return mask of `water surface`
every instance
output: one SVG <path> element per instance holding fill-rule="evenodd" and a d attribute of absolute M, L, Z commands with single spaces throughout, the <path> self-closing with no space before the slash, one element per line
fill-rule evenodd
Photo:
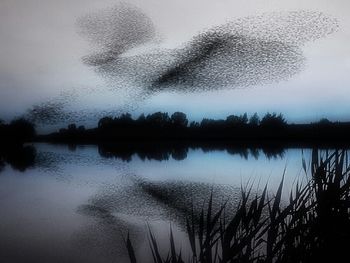
<path fill-rule="evenodd" d="M 193 204 L 196 213 L 208 199 L 210 194 L 214 192 L 214 203 L 216 206 L 229 199 L 232 212 L 240 196 L 240 188 L 253 185 L 253 192 L 259 192 L 268 182 L 269 190 L 273 192 L 278 186 L 285 172 L 284 192 L 286 197 L 296 181 L 307 182 L 307 176 L 302 168 L 302 158 L 309 159 L 312 150 L 295 148 L 285 149 L 251 149 L 228 147 L 167 148 L 162 146 L 158 150 L 156 145 L 139 148 L 131 147 L 84 145 L 75 146 L 44 144 L 27 145 L 30 149 L 19 154 L 3 155 L 0 160 L 0 233 L 0 262 L 128 262 L 123 238 L 129 230 L 138 254 L 142 254 L 148 252 L 147 223 L 163 243 L 167 243 L 170 225 L 174 229 L 178 246 L 187 247 L 184 232 L 184 221 Z"/>

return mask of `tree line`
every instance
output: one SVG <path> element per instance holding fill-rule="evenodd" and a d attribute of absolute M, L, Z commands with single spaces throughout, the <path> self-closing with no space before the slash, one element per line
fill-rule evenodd
<path fill-rule="evenodd" d="M 6 123 L 0 119 L 0 172 L 3 170 L 6 164 L 9 164 L 12 168 L 23 172 L 26 168 L 34 166 L 35 162 L 36 152 L 34 146 L 22 145 L 26 142 L 30 142 L 36 139 L 36 134 L 35 125 L 31 122 L 23 118 L 13 119 L 10 123 Z"/>
<path fill-rule="evenodd" d="M 329 142 L 350 143 L 349 137 L 350 131 L 350 122 L 332 122 L 326 119 L 322 119 L 317 122 L 306 124 L 294 124 L 288 123 L 282 114 L 272 113 L 267 113 L 260 118 L 257 113 L 250 116 L 246 113 L 239 115 L 230 115 L 223 119 L 213 119 L 205 118 L 198 122 L 189 120 L 185 113 L 177 112 L 170 114 L 163 112 L 156 112 L 148 115 L 142 114 L 134 119 L 130 113 L 125 113 L 115 117 L 104 117 L 99 120 L 96 128 L 87 129 L 83 126 L 78 126 L 75 124 L 69 124 L 67 128 L 63 128 L 58 131 L 47 135 L 37 136 L 35 126 L 33 123 L 23 118 L 15 119 L 8 123 L 0 120 L 0 143 L 21 144 L 32 141 L 39 140 L 43 141 L 80 142 L 87 142 L 91 143 L 104 141 L 171 140 L 204 141 L 217 140 L 253 141 L 261 143 L 273 141 L 294 142 L 305 143 L 309 142 L 316 143 L 322 143 Z"/>
<path fill-rule="evenodd" d="M 134 119 L 130 113 L 125 113 L 115 117 L 108 116 L 100 119 L 96 128 L 86 130 L 84 126 L 79 126 L 71 124 L 55 133 L 42 137 L 42 139 L 68 141 L 82 141 L 97 142 L 102 141 L 141 140 L 201 140 L 205 141 L 212 140 L 217 140 L 256 141 L 261 143 L 265 141 L 279 141 L 318 142 L 339 141 L 343 143 L 349 141 L 350 127 L 350 122 L 332 122 L 326 119 L 322 119 L 318 122 L 307 124 L 289 124 L 282 114 L 272 113 L 267 113 L 260 118 L 257 113 L 250 116 L 246 113 L 239 115 L 230 115 L 223 119 L 214 119 L 204 118 L 200 122 L 194 121 L 190 121 L 184 113 L 180 112 L 176 112 L 170 115 L 164 112 L 156 112 L 148 115 L 142 114 Z"/>
<path fill-rule="evenodd" d="M 169 114 L 164 112 L 157 112 L 147 115 L 141 114 L 138 118 L 134 119 L 132 117 L 128 112 L 117 117 L 105 117 L 99 120 L 98 125 L 98 129 L 109 129 L 136 126 L 142 126 L 162 128 L 197 128 L 220 127 L 244 127 L 249 126 L 253 127 L 260 126 L 283 126 L 288 124 L 282 114 L 268 113 L 260 119 L 257 113 L 253 114 L 249 119 L 247 113 L 240 115 L 231 115 L 224 119 L 212 119 L 204 118 L 201 122 L 189 121 L 185 113 L 180 112 L 176 112 L 169 116 Z"/>
<path fill-rule="evenodd" d="M 12 144 L 21 144 L 25 142 L 29 142 L 34 140 L 36 136 L 36 132 L 35 125 L 31 122 L 30 121 L 25 119 L 26 118 L 17 118 L 8 123 L 6 123 L 2 120 L 0 120 L 0 141 L 1 143 Z"/>

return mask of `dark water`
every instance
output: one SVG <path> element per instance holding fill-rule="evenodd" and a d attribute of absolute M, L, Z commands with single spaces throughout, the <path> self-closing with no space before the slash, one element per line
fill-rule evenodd
<path fill-rule="evenodd" d="M 254 191 L 259 191 L 267 182 L 271 192 L 278 187 L 285 169 L 285 197 L 296 181 L 306 182 L 308 177 L 302 168 L 302 158 L 309 160 L 311 149 L 255 149 L 215 147 L 166 147 L 161 145 L 135 146 L 76 146 L 41 144 L 36 144 L 12 153 L 2 153 L 0 160 L 0 262 L 128 262 L 123 238 L 129 230 L 138 254 L 148 255 L 147 223 L 161 242 L 161 246 L 167 244 L 170 226 L 174 229 L 177 242 L 186 251 L 187 241 L 184 233 L 184 220 L 193 203 L 195 213 L 209 197 L 212 190 L 214 194 L 214 204 L 218 205 L 229 198 L 232 209 L 239 198 L 240 187 L 253 184 Z M 145 256 L 143 262 L 148 262 Z"/>

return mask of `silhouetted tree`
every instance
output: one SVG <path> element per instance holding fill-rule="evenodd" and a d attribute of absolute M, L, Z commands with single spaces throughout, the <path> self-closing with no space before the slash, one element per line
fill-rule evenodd
<path fill-rule="evenodd" d="M 171 123 L 177 127 L 187 127 L 188 123 L 187 115 L 181 112 L 176 112 L 171 115 Z"/>
<path fill-rule="evenodd" d="M 332 122 L 326 118 L 323 118 L 319 120 L 318 124 L 324 125 L 328 125 L 332 124 Z"/>
<path fill-rule="evenodd" d="M 6 128 L 4 127 L 6 127 L 3 121 L 3 120 L 0 119 L 0 142 L 2 137 L 3 138 L 5 136 L 5 132 Z"/>
<path fill-rule="evenodd" d="M 98 128 L 102 128 L 102 129 L 104 128 L 111 127 L 113 122 L 113 118 L 109 116 L 107 117 L 103 117 L 103 118 L 99 120 L 98 124 Z"/>
<path fill-rule="evenodd" d="M 244 114 L 240 116 L 240 119 L 243 124 L 247 124 L 248 122 L 248 118 L 247 113 L 244 113 Z"/>
<path fill-rule="evenodd" d="M 144 123 L 146 119 L 146 118 L 144 114 L 142 114 L 138 117 L 137 122 L 140 123 Z"/>
<path fill-rule="evenodd" d="M 189 129 L 194 129 L 200 127 L 200 124 L 198 122 L 194 121 L 192 121 L 189 126 L 191 128 Z"/>
<path fill-rule="evenodd" d="M 200 127 L 203 128 L 207 128 L 213 125 L 214 121 L 214 120 L 206 118 L 203 118 L 201 122 L 200 123 Z"/>
<path fill-rule="evenodd" d="M 68 130 L 69 132 L 73 132 L 77 130 L 76 125 L 77 124 L 69 124 L 68 126 Z"/>
<path fill-rule="evenodd" d="M 282 114 L 277 115 L 276 113 L 270 114 L 272 113 L 267 113 L 262 119 L 260 123 L 261 126 L 263 127 L 276 128 L 280 128 L 286 126 L 287 123 L 284 118 Z"/>
<path fill-rule="evenodd" d="M 223 120 L 217 120 L 204 118 L 201 122 L 200 125 L 201 128 L 222 128 L 224 127 L 226 122 Z"/>
<path fill-rule="evenodd" d="M 232 115 L 231 115 L 226 118 L 226 124 L 230 126 L 243 126 L 247 124 L 248 122 L 248 118 L 246 113 L 240 116 Z"/>
<path fill-rule="evenodd" d="M 149 115 L 147 115 L 146 119 L 147 123 L 151 124 L 152 126 L 163 127 L 167 126 L 170 122 L 170 118 L 168 114 L 168 113 L 157 112 Z"/>
<path fill-rule="evenodd" d="M 81 133 L 85 131 L 85 126 L 82 125 L 78 127 L 78 132 Z"/>
<path fill-rule="evenodd" d="M 27 120 L 23 118 L 18 118 L 20 119 L 13 120 L 9 125 L 9 135 L 12 141 L 15 141 L 20 143 L 33 140 L 36 135 L 35 127 L 34 124 Z"/>
<path fill-rule="evenodd" d="M 255 127 L 259 125 L 260 123 L 260 119 L 257 113 L 255 113 L 250 117 L 249 122 L 250 125 Z"/>
<path fill-rule="evenodd" d="M 128 126 L 132 125 L 133 121 L 132 117 L 130 113 L 126 113 L 122 114 L 119 118 L 115 118 L 115 123 L 120 126 Z"/>

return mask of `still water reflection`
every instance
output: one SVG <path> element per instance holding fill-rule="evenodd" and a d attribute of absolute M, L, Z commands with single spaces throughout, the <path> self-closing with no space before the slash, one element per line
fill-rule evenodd
<path fill-rule="evenodd" d="M 278 187 L 284 171 L 286 168 L 285 195 L 296 181 L 306 181 L 307 177 L 302 168 L 302 158 L 309 160 L 311 149 L 281 149 L 277 148 L 251 149 L 218 145 L 214 147 L 203 145 L 180 146 L 176 144 L 170 145 L 80 145 L 76 146 L 41 144 L 36 144 L 0 152 L 0 262 L 128 262 L 122 236 L 129 230 L 139 255 L 148 251 L 147 222 L 161 241 L 167 241 L 170 223 L 176 231 L 177 240 L 182 247 L 186 247 L 184 236 L 184 220 L 192 207 L 197 214 L 213 190 L 214 196 L 214 204 L 218 205 L 227 199 L 231 200 L 229 210 L 234 207 L 239 197 L 241 187 L 252 183 L 257 192 L 267 183 L 272 191 Z"/>

